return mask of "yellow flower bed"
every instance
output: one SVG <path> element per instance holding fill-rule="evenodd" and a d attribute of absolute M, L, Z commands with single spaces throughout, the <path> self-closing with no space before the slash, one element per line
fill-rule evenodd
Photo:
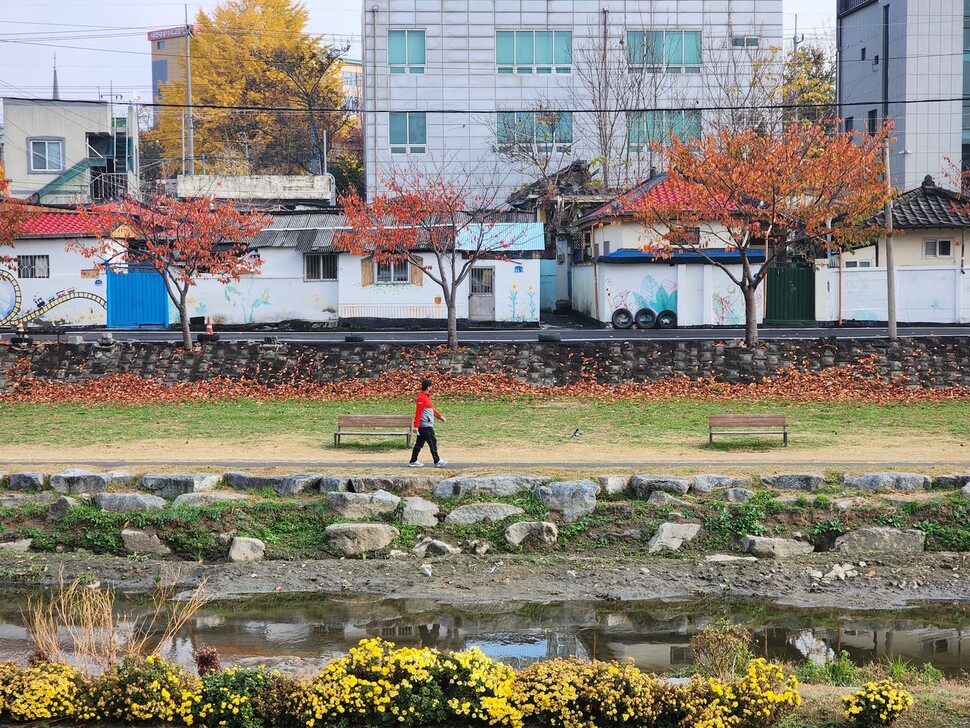
<path fill-rule="evenodd" d="M 845 708 L 845 717 L 859 726 L 889 726 L 913 705 L 912 697 L 901 684 L 888 678 L 878 682 L 867 682 L 859 691 L 842 697 Z"/>

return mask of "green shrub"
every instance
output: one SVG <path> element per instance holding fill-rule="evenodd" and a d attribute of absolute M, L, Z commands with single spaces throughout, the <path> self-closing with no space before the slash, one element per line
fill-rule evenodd
<path fill-rule="evenodd" d="M 740 674 L 747 666 L 753 656 L 749 647 L 753 640 L 749 631 L 742 626 L 731 624 L 724 619 L 713 626 L 702 629 L 690 639 L 690 646 L 693 653 L 698 673 L 705 677 L 711 677 L 727 680 Z"/>
<path fill-rule="evenodd" d="M 125 657 L 121 663 L 104 672 L 92 687 L 92 701 L 98 719 L 117 719 L 127 723 L 146 722 L 172 722 L 190 717 L 198 695 L 197 680 L 186 674 L 181 666 L 170 663 L 157 656 L 150 655 L 146 657 Z"/>
<path fill-rule="evenodd" d="M 222 728 L 261 728 L 264 724 L 262 716 L 258 713 L 258 697 L 270 683 L 269 673 L 262 669 L 244 669 L 231 667 L 219 672 L 210 672 L 202 678 L 197 700 L 192 696 L 191 715 L 195 724 L 220 726 Z"/>
<path fill-rule="evenodd" d="M 710 693 L 708 705 L 715 708 L 720 706 L 725 717 L 724 726 L 743 726 L 747 728 L 766 728 L 779 722 L 801 704 L 797 677 L 786 674 L 782 668 L 769 662 L 763 658 L 757 658 L 748 663 L 746 674 L 740 680 L 724 681 L 709 677 L 706 686 Z"/>

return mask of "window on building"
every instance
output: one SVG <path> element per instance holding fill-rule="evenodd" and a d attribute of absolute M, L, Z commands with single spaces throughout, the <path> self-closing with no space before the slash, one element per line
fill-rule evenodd
<path fill-rule="evenodd" d="M 573 141 L 573 131 L 572 116 L 570 112 L 539 111 L 535 112 L 497 112 L 497 144 L 500 150 L 509 150 L 515 148 L 533 148 L 539 151 L 568 151 Z"/>
<path fill-rule="evenodd" d="M 409 263 L 406 261 L 398 262 L 380 262 L 376 263 L 376 283 L 393 284 L 410 283 Z"/>
<path fill-rule="evenodd" d="M 33 139 L 29 141 L 30 155 L 30 171 L 35 172 L 63 172 L 63 144 L 62 140 L 38 139 Z"/>
<path fill-rule="evenodd" d="M 533 30 L 496 31 L 496 63 L 499 74 L 567 74 L 571 73 L 572 57 L 572 31 Z"/>
<path fill-rule="evenodd" d="M 867 55 L 865 46 L 861 48 L 860 56 L 860 60 L 864 61 L 865 60 Z"/>
<path fill-rule="evenodd" d="M 166 43 L 164 40 L 160 40 L 156 42 L 156 48 L 157 50 L 161 50 L 165 49 L 166 45 Z"/>
<path fill-rule="evenodd" d="M 388 35 L 388 62 L 391 73 L 400 73 L 421 74 L 425 73 L 426 57 L 425 34 L 424 30 L 389 30 Z"/>
<path fill-rule="evenodd" d="M 31 278 L 50 278 L 49 265 L 49 256 L 45 255 L 27 255 L 17 257 L 18 269 L 18 277 L 22 279 Z"/>
<path fill-rule="evenodd" d="M 630 151 L 635 153 L 643 150 L 654 142 L 664 143 L 674 136 L 681 140 L 701 138 L 701 115 L 699 111 L 687 110 L 683 111 L 661 111 L 627 112 L 628 143 Z"/>
<path fill-rule="evenodd" d="M 844 268 L 867 268 L 872 267 L 872 261 L 868 260 L 848 260 L 844 261 Z"/>
<path fill-rule="evenodd" d="M 845 117 L 844 124 L 846 132 L 850 132 L 854 131 L 855 126 L 854 117 Z"/>
<path fill-rule="evenodd" d="M 337 281 L 337 264 L 338 256 L 334 254 L 313 253 L 304 255 L 304 281 Z"/>
<path fill-rule="evenodd" d="M 867 132 L 872 135 L 876 134 L 878 119 L 878 114 L 877 110 L 873 109 L 868 112 L 867 119 Z"/>
<path fill-rule="evenodd" d="M 733 49 L 754 48 L 758 48 L 760 44 L 760 38 L 755 36 L 740 36 L 731 38 L 731 46 Z"/>
<path fill-rule="evenodd" d="M 422 154 L 426 152 L 427 138 L 426 112 L 389 112 L 389 140 L 391 153 L 398 154 Z"/>
<path fill-rule="evenodd" d="M 923 258 L 948 258 L 952 256 L 952 242 L 947 239 L 932 239 L 923 241 Z"/>
<path fill-rule="evenodd" d="M 627 45 L 626 50 L 629 69 L 634 72 L 667 73 L 699 73 L 701 61 L 701 32 L 681 30 L 648 31 L 627 31 Z"/>

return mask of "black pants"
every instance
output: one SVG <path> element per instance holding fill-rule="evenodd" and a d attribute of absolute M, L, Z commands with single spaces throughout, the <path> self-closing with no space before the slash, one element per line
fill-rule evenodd
<path fill-rule="evenodd" d="M 428 444 L 434 463 L 439 462 L 439 457 L 437 447 L 437 442 L 435 432 L 433 427 L 418 427 L 418 435 L 412 451 L 410 462 L 416 462 L 420 451 L 426 442 Z"/>

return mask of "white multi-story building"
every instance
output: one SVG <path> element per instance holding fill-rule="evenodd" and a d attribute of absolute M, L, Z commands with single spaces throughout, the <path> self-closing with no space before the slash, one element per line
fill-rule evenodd
<path fill-rule="evenodd" d="M 846 129 L 873 130 L 887 118 L 894 123 L 891 168 L 894 185 L 904 189 L 916 188 L 927 173 L 943 181 L 970 162 L 970 103 L 961 101 L 968 78 L 970 42 L 970 5 L 962 0 L 839 0 L 837 23 L 838 45 L 838 101 Z"/>
<path fill-rule="evenodd" d="M 594 160 L 598 175 L 609 187 L 619 187 L 646 176 L 654 163 L 648 143 L 672 135 L 694 136 L 721 123 L 747 123 L 770 99 L 770 82 L 757 76 L 778 71 L 773 57 L 782 44 L 782 1 L 778 0 L 370 0 L 364 3 L 363 36 L 365 157 L 368 190 L 378 190 L 392 171 L 406 169 L 444 178 L 502 200 L 507 192 L 578 159 Z"/>

